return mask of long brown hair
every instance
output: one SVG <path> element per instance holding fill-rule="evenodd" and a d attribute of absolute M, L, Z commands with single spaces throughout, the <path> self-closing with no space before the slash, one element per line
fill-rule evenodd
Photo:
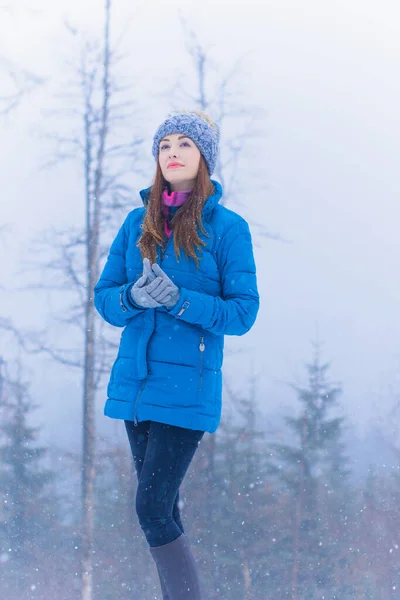
<path fill-rule="evenodd" d="M 174 232 L 174 247 L 176 258 L 180 259 L 180 249 L 182 248 L 187 256 L 192 256 L 198 269 L 199 260 L 195 250 L 207 244 L 198 236 L 197 225 L 203 234 L 209 237 L 203 226 L 202 217 L 202 209 L 207 198 L 214 193 L 214 187 L 210 179 L 204 156 L 200 155 L 199 169 L 193 190 L 187 200 L 176 212 L 172 220 L 172 224 Z M 150 191 L 142 227 L 143 232 L 137 244 L 141 251 L 142 258 L 148 257 L 152 265 L 157 259 L 157 245 L 163 247 L 166 237 L 164 233 L 163 226 L 161 199 L 163 189 L 167 187 L 167 182 L 164 178 L 158 160 L 154 181 Z"/>

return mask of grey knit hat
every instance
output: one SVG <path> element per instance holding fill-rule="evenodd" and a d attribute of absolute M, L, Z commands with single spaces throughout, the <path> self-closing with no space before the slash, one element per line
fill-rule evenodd
<path fill-rule="evenodd" d="M 152 152 L 155 159 L 157 160 L 159 152 L 159 144 L 164 137 L 171 134 L 178 133 L 185 135 L 191 139 L 198 147 L 206 162 L 210 177 L 215 169 L 218 154 L 219 138 L 219 130 L 217 125 L 213 123 L 205 114 L 194 112 L 183 112 L 173 115 L 169 115 L 167 119 L 160 125 L 155 134 L 153 142 Z"/>

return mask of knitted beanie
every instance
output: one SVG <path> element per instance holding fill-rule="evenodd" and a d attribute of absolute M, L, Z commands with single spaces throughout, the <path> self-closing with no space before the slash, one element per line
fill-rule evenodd
<path fill-rule="evenodd" d="M 167 119 L 160 125 L 155 134 L 152 149 L 153 156 L 157 160 L 159 152 L 159 145 L 162 139 L 169 135 L 178 133 L 189 137 L 196 145 L 205 159 L 210 177 L 215 169 L 218 154 L 219 138 L 219 131 L 218 126 L 211 121 L 204 113 L 194 111 L 192 112 L 183 112 L 173 115 L 169 115 Z"/>

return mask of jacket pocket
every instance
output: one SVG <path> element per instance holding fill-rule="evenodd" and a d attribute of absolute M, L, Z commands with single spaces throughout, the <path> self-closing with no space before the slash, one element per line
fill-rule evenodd
<path fill-rule="evenodd" d="M 199 391 L 202 391 L 203 383 L 203 356 L 205 348 L 204 339 L 204 335 L 200 336 L 199 351 L 199 377 L 200 381 L 199 386 Z"/>

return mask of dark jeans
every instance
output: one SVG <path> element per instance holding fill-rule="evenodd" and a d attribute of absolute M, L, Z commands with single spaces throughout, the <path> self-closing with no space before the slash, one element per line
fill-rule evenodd
<path fill-rule="evenodd" d="M 193 430 L 151 421 L 139 422 L 135 428 L 133 421 L 125 421 L 126 428 L 138 478 L 138 485 L 136 499 L 136 510 L 140 524 L 150 547 L 157 547 L 171 542 L 178 538 L 184 531 L 180 517 L 179 502 L 179 488 L 202 438 L 205 431 Z"/>

